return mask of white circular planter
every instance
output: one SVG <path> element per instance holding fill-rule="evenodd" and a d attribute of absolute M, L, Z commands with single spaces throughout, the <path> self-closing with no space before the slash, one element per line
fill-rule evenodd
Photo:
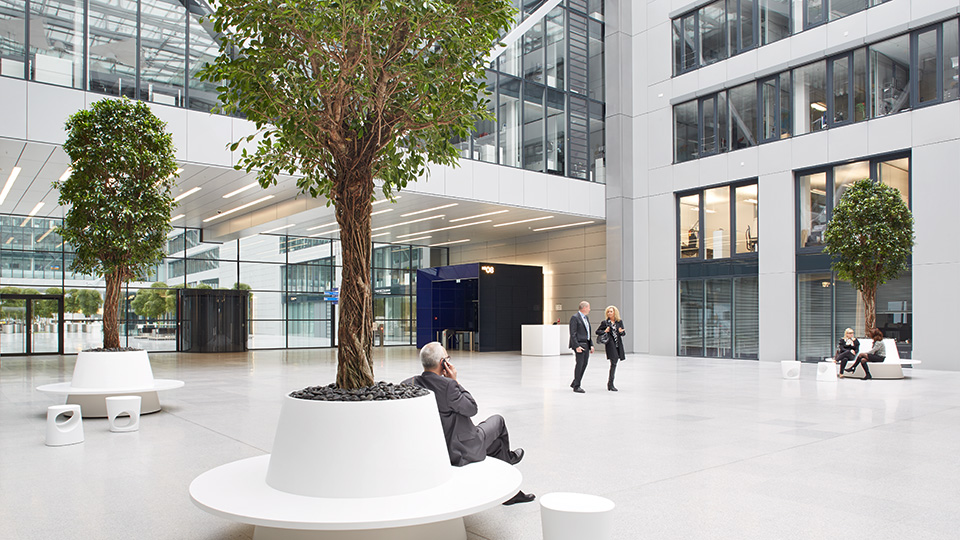
<path fill-rule="evenodd" d="M 140 396 L 142 400 L 141 414 L 156 412 L 160 410 L 158 391 L 178 388 L 184 385 L 183 381 L 154 378 L 147 351 L 91 352 L 85 351 L 78 354 L 72 380 L 68 382 L 38 386 L 37 390 L 42 392 L 67 396 L 67 403 L 80 404 L 83 417 L 107 417 L 105 398 L 109 396 Z"/>

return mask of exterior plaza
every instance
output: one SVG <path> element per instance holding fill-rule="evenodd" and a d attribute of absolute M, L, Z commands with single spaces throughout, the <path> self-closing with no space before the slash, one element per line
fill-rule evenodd
<path fill-rule="evenodd" d="M 478 421 L 495 412 L 505 417 L 513 446 L 524 447 L 523 490 L 539 495 L 567 491 L 600 495 L 615 502 L 615 538 L 767 539 L 772 538 L 955 539 L 960 528 L 960 359 L 951 337 L 960 323 L 960 248 L 952 219 L 960 210 L 960 2 L 952 0 L 514 0 L 524 31 L 486 69 L 490 120 L 478 121 L 470 138 L 453 140 L 461 155 L 459 167 L 432 166 L 428 176 L 373 206 L 374 370 L 377 379 L 397 383 L 421 371 L 418 351 L 418 271 L 472 264 L 542 267 L 542 324 L 567 323 L 583 299 L 591 303 L 594 329 L 610 304 L 623 314 L 627 359 L 617 368 L 617 393 L 606 391 L 607 360 L 599 346 L 586 368 L 582 395 L 569 391 L 574 356 L 523 356 L 519 350 L 500 350 L 447 343 L 460 380 L 479 402 Z M 14 539 L 85 538 L 252 539 L 254 528 L 205 513 L 191 502 L 188 487 L 197 476 L 224 463 L 271 453 L 281 403 L 288 392 L 335 379 L 342 252 L 333 208 L 298 191 L 294 176 L 262 189 L 253 174 L 233 168 L 242 150 L 228 145 L 255 133 L 252 122 L 215 113 L 216 86 L 196 76 L 219 52 L 207 2 L 168 0 L 0 0 L 0 537 Z M 120 306 L 121 344 L 149 351 L 154 375 L 187 383 L 161 395 L 163 411 L 144 416 L 136 433 L 110 433 L 106 420 L 84 418 L 85 442 L 65 447 L 44 446 L 46 407 L 62 402 L 35 387 L 70 380 L 78 351 L 101 346 L 103 279 L 71 271 L 74 251 L 55 231 L 65 215 L 53 183 L 70 175 L 64 121 L 101 98 L 122 96 L 146 102 L 172 133 L 180 169 L 165 259 L 148 276 L 125 285 Z M 876 326 L 896 345 L 905 379 L 818 381 L 816 363 L 832 356 L 847 327 L 864 337 L 864 306 L 853 287 L 833 273 L 822 235 L 845 189 L 865 178 L 896 188 L 915 218 L 915 244 L 907 271 L 878 288 Z M 183 338 L 185 323 L 173 300 L 191 289 L 247 290 L 242 352 L 194 353 Z M 464 518 L 469 539 L 510 540 L 542 538 L 538 503 L 490 508 Z M 146 298 L 170 296 L 168 311 L 144 309 Z M 799 380 L 782 377 L 783 361 L 801 361 Z"/>

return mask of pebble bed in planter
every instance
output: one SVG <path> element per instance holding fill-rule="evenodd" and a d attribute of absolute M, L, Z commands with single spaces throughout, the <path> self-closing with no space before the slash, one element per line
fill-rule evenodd
<path fill-rule="evenodd" d="M 414 385 L 402 384 L 396 384 L 380 381 L 373 386 L 356 389 L 341 389 L 334 383 L 324 386 L 309 387 L 289 393 L 290 397 L 298 399 L 321 401 L 379 401 L 414 398 L 429 394 L 428 390 Z"/>

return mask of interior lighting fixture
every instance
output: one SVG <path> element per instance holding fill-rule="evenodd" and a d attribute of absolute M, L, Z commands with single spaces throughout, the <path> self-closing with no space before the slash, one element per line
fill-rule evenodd
<path fill-rule="evenodd" d="M 387 232 L 384 232 L 386 233 L 382 233 L 376 234 L 371 236 L 371 238 L 375 238 L 389 235 L 391 233 Z"/>
<path fill-rule="evenodd" d="M 278 231 L 282 230 L 296 226 L 296 224 L 291 224 L 287 225 L 268 230 L 269 231 L 264 231 L 258 234 L 267 234 Z"/>
<path fill-rule="evenodd" d="M 255 205 L 273 198 L 276 196 L 272 195 L 269 195 L 248 203 L 247 203 L 226 211 L 224 211 L 213 216 L 207 218 L 202 221 L 206 223 L 226 216 L 244 209 Z"/>
<path fill-rule="evenodd" d="M 554 216 L 546 216 L 516 221 L 498 224 L 494 225 L 494 227 L 499 227 L 525 223 L 553 218 Z"/>
<path fill-rule="evenodd" d="M 170 176 L 179 176 L 185 170 L 182 168 L 177 168 L 173 174 Z"/>
<path fill-rule="evenodd" d="M 372 202 L 372 205 L 376 206 L 375 205 L 391 202 L 391 199 L 384 199 Z M 393 197 L 393 200 L 397 200 L 401 198 L 402 197 L 398 195 L 398 196 Z"/>
<path fill-rule="evenodd" d="M 420 214 L 457 206 L 460 203 L 453 203 L 431 208 L 402 214 L 401 217 L 407 217 Z"/>
<path fill-rule="evenodd" d="M 432 238 L 432 236 L 430 235 L 425 235 L 427 236 L 423 236 L 414 238 L 409 238 L 405 240 L 408 242 L 410 242 Z"/>
<path fill-rule="evenodd" d="M 20 227 L 24 227 L 39 211 L 43 207 L 45 203 L 43 202 L 38 202 L 28 214 L 26 218 L 20 223 Z"/>
<path fill-rule="evenodd" d="M 317 229 L 329 227 L 334 225 L 338 225 L 336 221 L 328 223 L 312 227 L 305 229 L 308 231 L 312 231 Z"/>
<path fill-rule="evenodd" d="M 51 225 L 51 226 L 44 234 L 39 237 L 36 241 L 38 243 L 42 242 L 46 237 L 54 231 L 55 227 L 55 225 Z"/>
<path fill-rule="evenodd" d="M 11 243 L 14 239 L 14 238 L 12 235 L 5 243 L 5 245 L 7 245 Z"/>
<path fill-rule="evenodd" d="M 384 230 L 399 226 L 412 224 L 416 223 L 445 217 L 444 214 L 437 215 L 408 221 L 380 227 L 371 229 L 373 231 L 377 231 Z"/>
<path fill-rule="evenodd" d="M 339 229 L 331 229 L 331 230 L 318 233 L 316 233 L 309 236 L 313 237 L 324 236 L 333 234 L 337 234 L 339 233 Z"/>
<path fill-rule="evenodd" d="M 427 247 L 434 247 L 448 245 L 457 244 L 461 243 L 468 242 L 471 240 L 469 239 L 465 239 L 461 240 L 451 241 L 446 242 L 431 244 Z"/>
<path fill-rule="evenodd" d="M 709 213 L 711 214 L 716 213 L 716 211 L 712 209 L 704 209 L 705 213 Z"/>
<path fill-rule="evenodd" d="M 435 229 L 431 230 L 421 231 L 414 233 L 396 236 L 399 239 L 419 235 L 430 233 L 456 229 L 470 226 L 482 224 L 491 222 L 493 220 L 484 220 L 475 222 L 463 224 L 447 227 Z"/>
<path fill-rule="evenodd" d="M 745 202 L 753 204 L 758 204 L 758 200 L 757 199 L 749 198 L 744 200 L 746 201 Z"/>
<path fill-rule="evenodd" d="M 449 220 L 450 223 L 452 223 L 485 217 L 491 216 L 492 215 L 496 215 L 509 212 L 509 210 L 504 210 L 494 211 L 472 216 L 460 218 Z"/>
<path fill-rule="evenodd" d="M 179 215 L 172 217 L 170 220 L 171 223 L 179 220 L 185 217 L 185 214 L 179 214 Z"/>
<path fill-rule="evenodd" d="M 198 186 L 191 189 L 187 191 L 182 193 L 173 199 L 175 203 L 176 202 L 181 200 L 188 196 L 193 194 L 201 190 L 202 188 Z"/>
<path fill-rule="evenodd" d="M 824 196 L 826 195 L 826 192 L 823 190 L 814 188 L 814 189 L 809 190 L 811 191 L 811 193 Z"/>
<path fill-rule="evenodd" d="M 534 232 L 544 231 L 549 230 L 565 228 L 583 225 L 590 224 L 594 223 L 594 221 L 584 221 L 580 222 L 562 225 L 533 229 Z"/>
<path fill-rule="evenodd" d="M 377 211 L 371 212 L 371 216 L 373 216 L 386 213 L 391 212 L 395 209 L 389 208 Z"/>
<path fill-rule="evenodd" d="M 66 181 L 72 174 L 73 170 L 72 167 L 68 167 L 64 173 L 59 177 L 59 181 L 62 182 Z"/>
<path fill-rule="evenodd" d="M 811 108 L 820 112 L 826 112 L 827 110 L 826 105 L 822 103 L 818 102 L 814 102 L 810 104 Z"/>
<path fill-rule="evenodd" d="M 227 199 L 246 191 L 255 188 L 260 184 L 257 182 L 252 183 L 233 191 L 222 196 L 222 198 Z"/>
<path fill-rule="evenodd" d="M 21 171 L 21 167 L 20 166 L 13 167 L 3 188 L 0 192 L 0 204 L 2 204 L 5 200 L 16 180 Z"/>

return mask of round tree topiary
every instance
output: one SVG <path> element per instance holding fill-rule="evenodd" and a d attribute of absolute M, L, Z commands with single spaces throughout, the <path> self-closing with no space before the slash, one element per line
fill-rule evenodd
<path fill-rule="evenodd" d="M 865 328 L 868 333 L 875 328 L 877 288 L 888 280 L 895 279 L 907 268 L 914 241 L 914 219 L 898 189 L 864 178 L 848 188 L 835 208 L 824 234 L 825 252 L 833 255 L 832 268 L 839 278 L 850 282 L 860 293 L 865 306 Z"/>
<path fill-rule="evenodd" d="M 60 193 L 59 204 L 69 208 L 57 232 L 76 252 L 70 269 L 75 272 L 104 276 L 106 283 L 103 316 L 104 349 L 120 348 L 118 314 L 122 285 L 131 279 L 145 276 L 163 259 L 167 233 L 171 230 L 170 215 L 175 205 L 170 193 L 175 181 L 177 167 L 172 136 L 165 132 L 165 123 L 158 119 L 145 104 L 125 99 L 103 99 L 69 117 L 66 123 L 67 137 L 63 147 L 72 160 L 72 174 L 65 180 L 53 183 Z"/>

